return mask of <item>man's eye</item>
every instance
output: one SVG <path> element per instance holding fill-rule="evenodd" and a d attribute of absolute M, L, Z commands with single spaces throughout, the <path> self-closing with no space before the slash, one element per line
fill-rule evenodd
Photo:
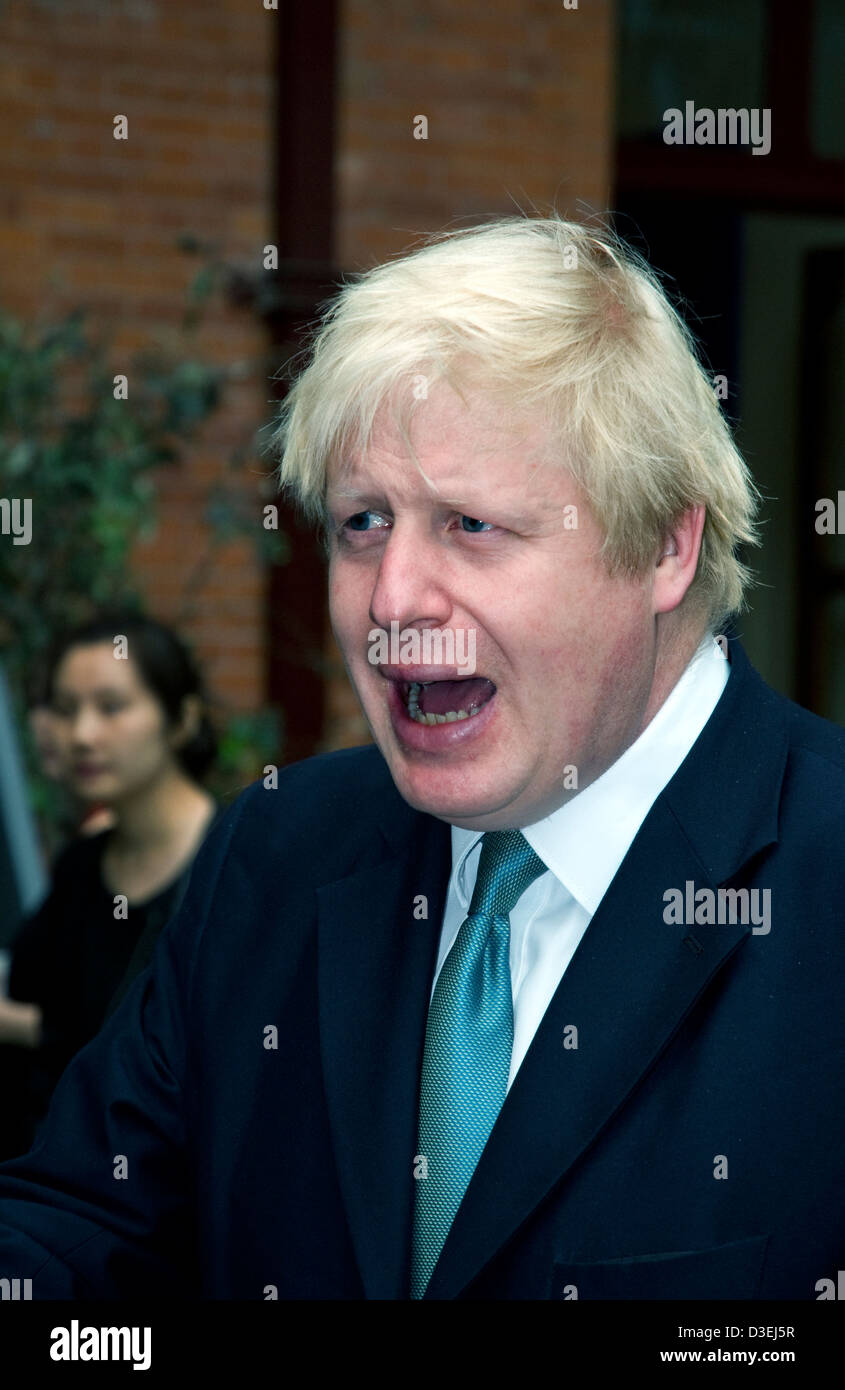
<path fill-rule="evenodd" d="M 337 529 L 336 535 L 340 538 L 349 533 L 364 534 L 372 530 L 385 528 L 389 526 L 389 522 L 379 513 L 369 510 L 365 510 L 354 514 L 341 522 Z M 470 516 L 466 514 L 460 514 L 460 521 L 462 529 L 468 534 L 480 534 L 490 530 L 496 529 L 494 524 Z"/>
<path fill-rule="evenodd" d="M 379 517 L 380 514 L 367 510 L 355 514 L 345 520 L 341 525 L 339 529 L 341 533 L 347 530 L 358 532 L 365 532 L 371 528 L 367 524 L 368 519 L 374 517 Z M 384 525 L 383 517 L 380 524 Z"/>

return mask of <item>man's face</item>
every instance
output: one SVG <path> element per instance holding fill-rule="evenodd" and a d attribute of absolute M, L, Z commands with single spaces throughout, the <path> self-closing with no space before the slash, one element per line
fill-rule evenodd
<path fill-rule="evenodd" d="M 329 591 L 332 627 L 375 741 L 385 758 L 400 794 L 413 806 L 459 826 L 486 830 L 524 827 L 550 813 L 604 771 L 641 731 L 654 673 L 655 630 L 650 577 L 635 581 L 609 578 L 598 555 L 603 536 L 576 484 L 561 466 L 546 463 L 546 434 L 537 420 L 503 419 L 501 411 L 477 395 L 465 406 L 449 388 L 439 385 L 415 413 L 410 436 L 421 468 L 436 487 L 436 496 L 415 466 L 399 433 L 384 410 L 377 419 L 369 450 L 353 456 L 349 473 L 330 468 L 327 499 L 332 528 Z M 473 685 L 458 664 L 420 661 L 409 638 L 402 656 L 398 638 L 431 629 L 456 636 L 458 660 L 476 644 Z M 466 683 L 415 688 L 412 708 L 452 712 L 448 720 L 421 720 L 406 708 L 410 684 L 458 676 Z M 370 632 L 381 627 L 389 638 L 393 623 L 394 645 L 373 665 Z"/>

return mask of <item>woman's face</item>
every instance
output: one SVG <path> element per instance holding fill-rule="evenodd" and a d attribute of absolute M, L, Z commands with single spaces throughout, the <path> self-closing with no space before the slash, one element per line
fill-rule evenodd
<path fill-rule="evenodd" d="M 145 685 L 133 660 L 117 658 L 110 642 L 74 646 L 64 655 L 55 673 L 54 690 L 55 739 L 60 751 L 63 776 L 81 799 L 93 802 L 118 802 L 142 790 L 173 767 L 174 760 L 165 711 L 157 698 Z"/>

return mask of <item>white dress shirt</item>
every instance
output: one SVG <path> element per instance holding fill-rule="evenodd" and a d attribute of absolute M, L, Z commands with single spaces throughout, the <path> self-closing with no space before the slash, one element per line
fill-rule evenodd
<path fill-rule="evenodd" d="M 706 636 L 672 691 L 644 731 L 599 778 L 550 815 L 521 831 L 548 868 L 528 887 L 510 914 L 510 964 L 514 1012 L 514 1038 L 508 1090 L 560 981 L 599 904 L 621 864 L 651 806 L 682 763 L 710 717 L 724 689 L 730 670 L 729 663 L 712 636 Z M 479 860 L 482 831 L 451 827 L 452 864 L 432 992 L 444 962 L 469 911 Z"/>

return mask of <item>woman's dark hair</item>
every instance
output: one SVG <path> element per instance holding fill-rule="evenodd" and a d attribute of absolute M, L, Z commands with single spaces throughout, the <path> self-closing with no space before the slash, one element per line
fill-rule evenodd
<path fill-rule="evenodd" d="M 62 635 L 51 647 L 44 670 L 43 701 L 50 703 L 54 697 L 54 683 L 59 664 L 73 647 L 104 642 L 112 644 L 118 634 L 127 636 L 130 659 L 135 662 L 144 682 L 163 707 L 169 723 L 173 725 L 180 722 L 184 697 L 191 695 L 199 696 L 204 706 L 196 733 L 174 752 L 187 775 L 200 782 L 217 756 L 217 738 L 205 707 L 207 697 L 199 668 L 187 646 L 172 629 L 149 617 L 123 611 L 102 613 Z"/>

